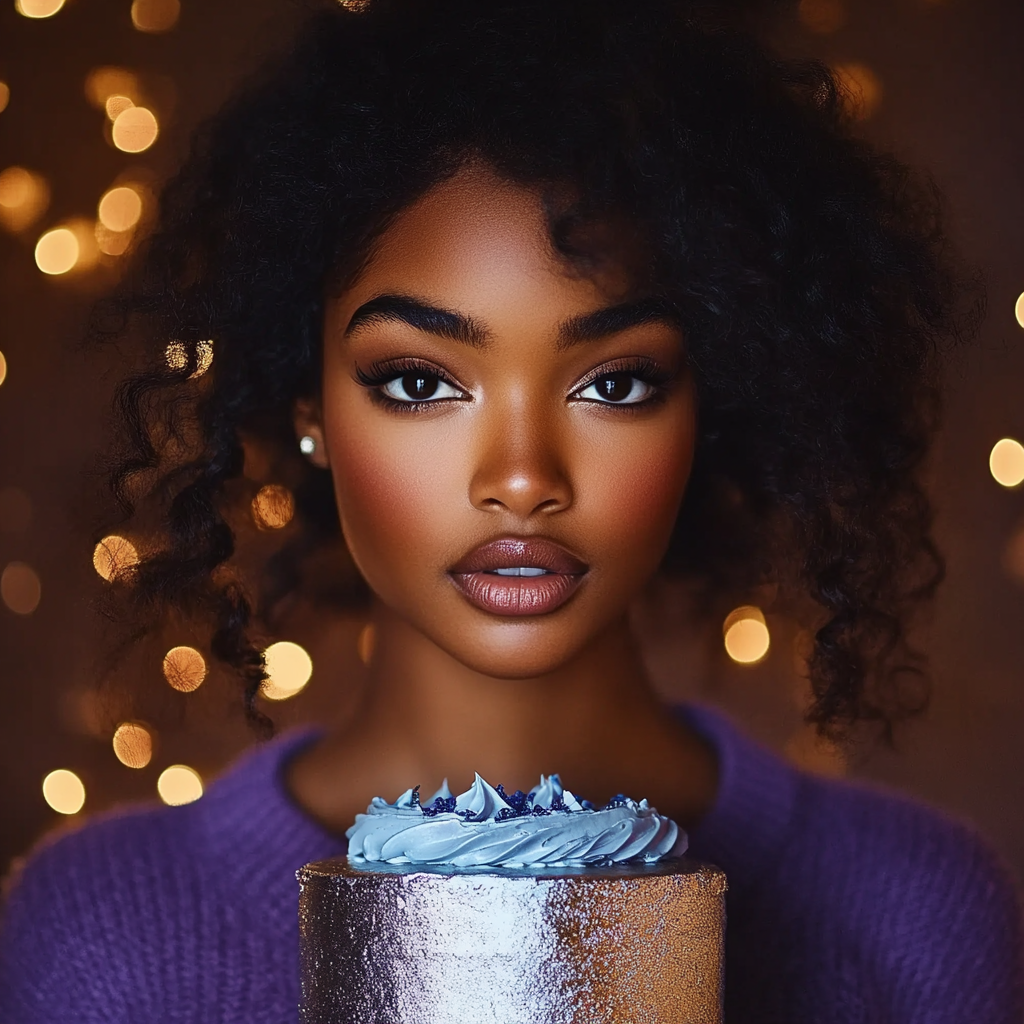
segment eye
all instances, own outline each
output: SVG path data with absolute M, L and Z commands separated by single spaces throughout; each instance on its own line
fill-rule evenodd
M 631 405 L 643 402 L 650 398 L 657 390 L 654 386 L 628 372 L 605 373 L 590 382 L 587 386 L 575 393 L 573 397 L 583 400 L 609 404 Z
M 382 393 L 393 400 L 406 403 L 419 403 L 464 397 L 462 392 L 445 381 L 437 374 L 417 369 L 393 378 L 380 386 Z

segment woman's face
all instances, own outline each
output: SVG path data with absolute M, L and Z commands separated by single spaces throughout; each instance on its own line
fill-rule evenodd
M 554 253 L 539 194 L 504 181 L 483 167 L 469 166 L 404 212 L 383 235 L 371 261 L 352 286 L 326 306 L 322 401 L 312 420 L 300 413 L 299 428 L 323 438 L 314 458 L 330 468 L 345 539 L 357 565 L 377 597 L 424 636 L 466 666 L 496 678 L 527 678 L 555 670 L 598 641 L 623 614 L 663 558 L 691 465 L 695 424 L 693 389 L 685 369 L 681 332 L 659 305 L 616 266 L 581 274 Z

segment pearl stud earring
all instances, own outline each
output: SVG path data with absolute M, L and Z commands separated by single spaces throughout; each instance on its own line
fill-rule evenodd
M 311 455 L 316 451 L 317 445 L 316 441 L 311 435 L 303 435 L 299 441 L 299 447 L 301 452 L 306 455 Z

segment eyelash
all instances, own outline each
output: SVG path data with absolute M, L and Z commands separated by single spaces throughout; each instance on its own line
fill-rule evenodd
M 416 414 L 428 407 L 462 399 L 446 398 L 416 401 L 404 401 L 392 398 L 381 390 L 384 386 L 410 373 L 420 372 L 434 376 L 440 381 L 464 394 L 466 390 L 436 364 L 413 358 L 372 363 L 366 371 L 356 366 L 355 377 L 360 385 L 368 389 L 372 400 L 393 411 Z M 640 357 L 613 361 L 591 372 L 574 388 L 569 397 L 575 396 L 603 378 L 618 374 L 627 374 L 652 388 L 652 394 L 638 402 L 628 403 L 602 402 L 592 399 L 575 399 L 589 404 L 614 407 L 618 410 L 634 413 L 658 403 L 664 399 L 667 387 L 673 377 L 672 373 L 649 358 Z
M 408 402 L 395 399 L 385 394 L 381 389 L 386 385 L 410 373 L 419 372 L 433 376 L 456 390 L 465 393 L 465 389 L 437 365 L 414 358 L 372 363 L 367 371 L 357 366 L 355 372 L 355 376 L 358 383 L 369 390 L 371 399 L 387 409 L 404 413 L 419 413 L 427 407 L 445 402 L 463 400 L 448 398 Z

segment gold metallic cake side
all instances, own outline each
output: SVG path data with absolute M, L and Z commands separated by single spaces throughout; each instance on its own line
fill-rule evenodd
M 302 972 L 303 1024 L 713 1024 L 721 1022 L 725 877 L 719 869 L 686 861 L 605 869 L 543 870 L 492 869 L 454 873 L 374 864 L 375 870 L 357 869 L 341 858 L 308 865 L 299 872 Z

